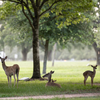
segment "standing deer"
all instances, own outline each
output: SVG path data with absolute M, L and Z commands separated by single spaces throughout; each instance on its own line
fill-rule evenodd
M 54 82 L 57 81 L 50 78 L 53 77 L 51 75 L 55 72 L 53 71 L 49 71 L 51 72 L 46 74 L 42 77 L 48 77 L 48 81 L 45 86 L 56 86 L 60 88 L 61 88 L 60 84 Z
M 93 67 L 93 71 L 89 71 L 89 70 L 84 72 L 83 74 L 84 78 L 84 85 L 86 85 L 86 81 L 89 75 L 91 78 L 91 86 L 93 86 L 93 80 L 95 76 L 96 73 L 97 65 L 93 66 L 94 65 L 88 65 L 92 67 Z
M 11 85 L 11 77 L 13 74 L 14 78 L 14 87 L 16 82 L 15 73 L 17 76 L 17 85 L 18 87 L 18 82 L 19 70 L 20 70 L 19 65 L 15 64 L 12 66 L 6 66 L 5 61 L 7 59 L 7 55 L 5 58 L 2 58 L 0 57 L 3 69 L 4 69 L 5 73 L 7 76 L 8 82 L 8 86 L 10 82 Z M 9 79 L 10 77 L 10 81 L 9 83 Z

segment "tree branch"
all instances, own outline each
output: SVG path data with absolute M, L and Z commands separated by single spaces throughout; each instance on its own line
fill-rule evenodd
M 36 6 L 40 4 L 36 4 L 36 3 L 40 3 L 38 2 L 35 3 L 34 1 L 35 0 L 30 0 L 33 8 L 34 10 L 35 17 L 39 17 L 39 13 L 40 11 L 38 6 Z
M 38 8 L 40 4 L 40 0 L 36 0 L 36 5 Z
M 38 44 L 42 46 L 42 44 L 44 49 L 45 45 L 44 42 L 42 38 L 40 38 L 40 41 L 42 41 Z
M 31 12 L 28 6 L 28 0 L 25 1 L 27 2 L 26 4 L 23 0 L 24 5 L 22 6 L 25 6 L 27 9 L 32 19 L 33 19 L 32 13 Z M 18 1 L 14 0 L 1 0 L 4 1 L 8 1 L 13 2 L 18 4 L 22 4 L 22 0 L 16 0 Z
M 34 10 L 35 13 L 36 7 L 34 0 L 30 0 L 33 8 Z
M 54 19 L 58 17 L 56 16 L 55 16 L 50 19 L 39 24 L 40 25 L 41 25 L 48 22 L 53 20 Z
M 22 10 L 24 14 L 28 20 L 33 30 L 34 28 L 33 24 L 32 24 L 30 19 L 25 12 L 23 2 L 23 0 L 21 0 Z
M 28 0 L 26 0 L 27 4 L 23 1 L 23 2 L 29 13 L 31 18 L 33 19 L 33 16 L 29 8 L 29 5 Z
M 3 0 L 1 1 L 6 1 L 15 2 L 13 3 L 21 4 L 21 1 L 19 0 L 18 1 L 14 0 Z
M 41 25 L 48 22 L 53 20 L 59 16 L 63 16 L 62 15 L 60 12 L 58 16 L 56 15 L 50 19 L 48 19 L 48 20 L 41 23 L 38 25 Z
M 50 10 L 51 10 L 51 9 L 54 5 L 55 4 L 58 2 L 56 0 L 51 6 L 39 15 L 40 18 L 43 14 L 44 14 Z
M 43 0 L 39 8 L 41 11 L 41 9 L 45 3 L 46 2 L 49 0 Z

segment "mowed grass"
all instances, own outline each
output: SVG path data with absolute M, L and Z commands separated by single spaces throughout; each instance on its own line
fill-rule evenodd
M 83 93 L 94 92 L 100 92 L 100 84 L 99 86 L 100 80 L 100 71 L 99 66 L 96 72 L 96 75 L 94 79 L 94 85 L 95 86 L 91 87 L 90 80 L 92 79 L 88 78 L 86 87 L 83 84 L 83 80 L 84 80 L 83 76 L 83 72 L 87 70 L 93 70 L 92 67 L 88 66 L 85 65 L 89 64 L 87 63 L 95 65 L 96 63 L 95 61 L 91 62 L 87 61 L 79 61 L 73 62 L 68 61 L 64 62 L 55 62 L 55 64 L 52 68 L 52 63 L 50 62 L 47 63 L 47 72 L 51 71 L 52 70 L 56 72 L 52 75 L 52 79 L 57 80 L 57 84 L 58 83 L 60 84 L 62 88 L 52 87 L 45 87 L 45 83 L 46 85 L 47 81 L 41 81 L 37 80 L 33 81 L 19 81 L 19 84 L 17 88 L 17 84 L 14 88 L 14 80 L 12 76 L 12 86 L 9 87 L 8 85 L 7 78 L 0 62 L 0 97 L 4 97 L 21 96 L 26 96 L 47 95 L 65 94 Z M 32 61 L 20 62 L 22 61 L 14 62 L 6 61 L 6 65 L 10 66 L 11 65 L 16 64 L 14 63 L 19 64 L 20 68 L 19 80 L 20 79 L 24 77 L 31 77 L 33 72 L 33 63 Z M 41 75 L 42 77 L 43 62 L 40 63 L 41 67 Z

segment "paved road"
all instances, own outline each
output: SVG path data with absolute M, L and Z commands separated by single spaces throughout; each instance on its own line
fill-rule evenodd
M 96 96 L 100 96 L 100 93 L 85 93 L 83 94 L 71 94 L 57 95 L 49 95 L 37 96 L 33 96 L 19 97 L 10 97 L 0 98 L 0 100 L 18 100 L 19 99 L 20 100 L 32 98 L 35 99 L 46 99 L 50 98 L 48 99 L 57 97 L 60 98 L 67 98 L 80 97 L 89 97 Z

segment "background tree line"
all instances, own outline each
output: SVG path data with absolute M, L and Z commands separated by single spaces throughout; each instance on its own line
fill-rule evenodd
M 77 49 L 74 45 L 73 47 L 72 44 L 70 44 L 72 49 L 69 50 L 69 48 L 65 48 L 63 49 L 59 47 L 56 47 L 54 58 L 56 60 L 65 60 L 65 61 L 73 59 L 76 60 L 96 60 L 96 54 L 92 46 L 87 46 L 83 44 L 79 44 L 84 46 L 80 47 L 77 47 Z M 21 52 L 21 49 L 18 49 L 17 46 L 13 47 L 13 49 L 10 48 L 12 47 L 6 46 L 5 45 L 4 50 L 6 54 L 9 58 L 9 60 L 14 60 L 23 61 L 23 56 Z M 32 61 L 32 50 L 31 48 L 27 55 L 27 61 Z M 44 51 L 40 49 L 39 53 L 40 51 L 39 57 L 40 55 L 40 60 L 43 61 L 44 59 Z M 53 50 L 50 50 L 51 54 L 50 52 L 50 55 L 48 55 L 48 61 L 52 61 L 52 54 Z M 15 58 L 16 53 L 18 56 L 18 58 Z M 1 52 L 2 50 L 2 49 L 0 50 Z

